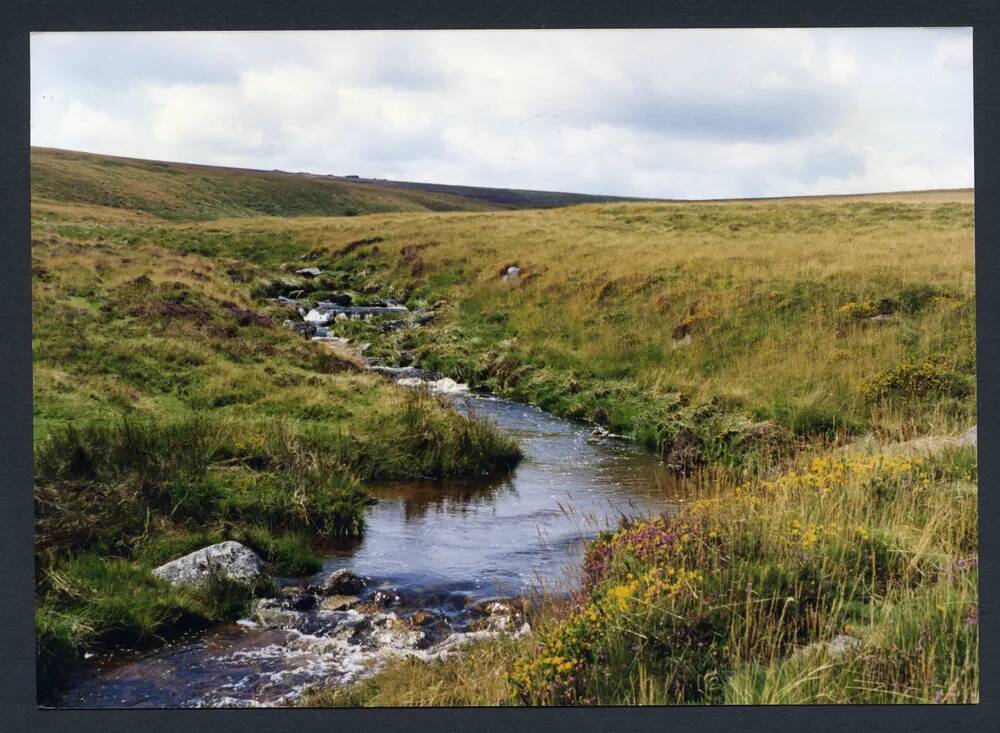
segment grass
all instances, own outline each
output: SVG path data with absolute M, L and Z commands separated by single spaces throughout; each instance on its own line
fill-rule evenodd
M 39 579 L 36 590 L 36 634 L 37 674 L 39 698 L 43 701 L 66 675 L 76 666 L 85 650 L 150 647 L 166 639 L 205 627 L 214 622 L 237 618 L 253 596 L 269 592 L 268 581 L 263 581 L 255 587 L 215 578 L 203 586 L 174 588 L 150 574 L 150 565 L 89 553 L 82 553 L 47 567 Z
M 585 592 L 567 618 L 542 640 L 540 651 L 513 674 L 513 683 L 525 701 L 555 703 L 781 703 L 810 701 L 832 703 L 973 702 L 978 699 L 975 449 L 965 448 L 955 455 L 920 457 L 892 455 L 821 457 L 777 478 L 699 500 L 675 518 L 636 524 L 592 546 L 584 567 Z M 841 656 L 808 645 L 847 633 L 857 644 Z
M 426 662 L 411 658 L 392 663 L 383 671 L 345 688 L 315 689 L 308 691 L 297 704 L 306 707 L 421 707 L 498 706 L 515 704 L 507 676 L 509 667 L 525 655 L 533 643 L 532 638 L 495 637 L 476 642 L 463 649 L 460 655 L 441 661 Z
M 337 327 L 346 335 L 371 343 L 370 356 L 438 369 L 453 378 L 633 437 L 668 457 L 677 443 L 692 463 L 719 462 L 734 466 L 765 464 L 796 449 L 794 444 L 873 433 L 886 440 L 957 431 L 974 421 L 975 371 L 974 213 L 968 195 L 961 193 L 918 196 L 689 204 L 656 203 L 604 204 L 538 211 L 392 214 L 357 217 L 237 218 L 204 223 L 121 220 L 100 225 L 103 210 L 38 203 L 35 219 L 39 233 L 65 230 L 67 219 L 95 221 L 73 230 L 78 238 L 157 246 L 214 258 L 250 258 L 261 280 L 256 292 L 300 291 L 315 299 L 345 291 L 358 298 L 391 298 L 417 309 L 444 300 L 432 325 L 383 335 L 359 322 Z M 305 262 L 323 270 L 321 281 L 280 283 Z M 920 384 L 905 384 L 904 370 L 934 372 Z M 499 272 L 516 262 L 523 272 L 516 281 L 502 281 Z

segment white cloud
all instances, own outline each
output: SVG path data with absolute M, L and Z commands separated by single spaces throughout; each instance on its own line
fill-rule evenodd
M 521 31 L 35 34 L 32 38 L 32 143 L 160 159 L 480 185 L 683 198 L 862 191 L 972 185 L 971 29 L 801 30 L 709 31 Z
M 973 52 L 972 35 L 970 33 L 959 36 L 943 38 L 935 44 L 934 55 L 934 64 L 941 67 L 970 67 L 973 59 Z

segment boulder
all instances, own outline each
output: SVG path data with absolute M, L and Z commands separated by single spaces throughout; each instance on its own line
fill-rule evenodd
M 310 267 L 308 268 L 303 268 L 295 271 L 295 274 L 301 276 L 305 277 L 310 278 L 318 277 L 321 273 L 321 269 L 314 267 Z
M 961 446 L 969 445 L 973 446 L 977 446 L 977 425 L 974 425 L 957 439 L 957 444 Z
M 296 321 L 289 319 L 283 322 L 283 327 L 304 337 L 310 338 L 317 334 L 317 328 L 316 323 Z
M 515 279 L 519 277 L 521 273 L 521 269 L 516 265 L 511 265 L 502 273 L 501 279 L 505 281 L 510 281 Z
M 364 589 L 365 583 L 364 579 L 346 568 L 342 568 L 335 571 L 329 576 L 317 587 L 311 589 L 326 596 L 341 595 L 346 595 L 351 596 L 356 595 Z
M 294 625 L 298 618 L 297 614 L 281 605 L 277 599 L 269 598 L 255 599 L 251 604 L 250 617 L 252 621 L 266 628 L 284 628 Z
M 213 576 L 240 583 L 253 584 L 264 576 L 264 562 L 249 548 L 235 541 L 227 541 L 206 547 L 160 566 L 152 571 L 153 575 L 166 581 L 172 585 L 198 585 L 208 581 Z

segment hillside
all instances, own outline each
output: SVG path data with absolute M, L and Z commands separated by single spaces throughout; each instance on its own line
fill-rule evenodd
M 33 147 L 31 157 L 32 195 L 34 199 L 104 206 L 145 213 L 168 219 L 207 219 L 249 216 L 346 216 L 389 212 L 486 210 L 493 207 L 474 200 L 443 194 L 386 187 L 377 188 L 321 176 L 142 160 Z
M 540 208 L 585 203 L 629 200 L 621 197 L 402 182 L 340 176 L 256 170 L 136 159 L 38 147 L 31 150 L 32 195 L 35 200 L 106 206 L 154 215 L 162 218 L 203 220 L 228 217 L 261 216 L 351 216 L 375 213 L 431 211 L 482 211 L 503 208 Z

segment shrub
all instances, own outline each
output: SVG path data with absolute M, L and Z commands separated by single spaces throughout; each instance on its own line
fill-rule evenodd
M 912 315 L 916 315 L 926 308 L 932 301 L 935 297 L 940 295 L 941 291 L 937 288 L 926 284 L 907 286 L 901 290 L 899 298 L 903 311 Z
M 927 360 L 919 364 L 905 362 L 894 368 L 884 372 L 870 382 L 865 389 L 865 395 L 869 402 L 892 397 L 909 398 L 919 398 L 933 396 L 960 398 L 967 396 L 971 393 L 971 386 L 967 380 L 957 373 L 947 370 L 935 362 Z
M 862 302 L 850 302 L 838 308 L 838 314 L 847 320 L 861 320 L 880 315 L 888 315 L 892 313 L 897 309 L 898 305 L 894 300 L 888 298 L 884 298 L 880 300 L 870 300 Z

